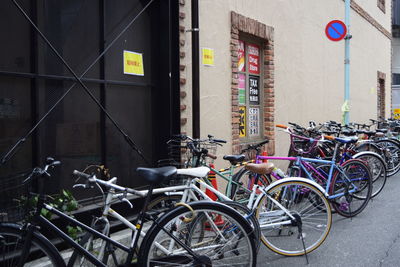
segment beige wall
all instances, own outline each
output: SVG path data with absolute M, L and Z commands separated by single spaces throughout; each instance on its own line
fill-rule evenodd
M 341 108 L 344 92 L 344 41 L 334 42 L 327 39 L 324 32 L 326 24 L 331 20 L 336 19 L 344 20 L 344 2 L 340 0 L 251 0 L 200 0 L 200 47 L 207 47 L 215 49 L 215 66 L 211 67 L 201 66 L 200 71 L 201 101 L 201 136 L 211 133 L 218 137 L 231 141 L 231 95 L 230 12 L 232 11 L 274 27 L 275 67 L 275 122 L 285 124 L 290 121 L 305 125 L 310 120 L 321 122 L 328 120 L 341 120 Z M 376 118 L 377 102 L 377 70 L 386 73 L 386 111 L 389 115 L 390 103 L 391 41 L 352 9 L 351 16 L 351 70 L 350 121 L 366 122 L 370 118 Z M 389 31 L 391 11 L 387 6 L 386 15 L 376 7 L 376 1 L 366 0 L 359 0 L 358 3 Z M 276 132 L 276 155 L 286 155 L 288 146 L 288 136 L 280 132 Z M 186 56 L 186 79 L 190 83 L 191 72 L 190 65 L 190 34 L 186 33 Z M 182 10 L 187 14 L 185 24 L 190 28 L 190 1 L 186 1 L 186 5 Z M 220 155 L 232 152 L 230 144 L 219 150 Z M 191 123 L 182 128 L 190 133 Z M 191 86 L 187 83 L 186 88 L 189 95 Z

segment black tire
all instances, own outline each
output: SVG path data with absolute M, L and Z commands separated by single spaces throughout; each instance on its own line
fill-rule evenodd
M 255 217 L 255 213 L 253 212 L 248 208 L 244 205 L 237 202 L 231 201 L 223 201 L 220 203 L 223 203 L 231 207 L 241 214 L 244 218 L 246 218 L 249 223 L 253 228 L 256 242 L 256 246 L 257 252 L 259 249 L 261 240 L 261 236 L 260 227 L 257 218 Z M 203 221 L 203 223 L 207 220 L 206 216 L 202 215 L 203 216 L 196 216 L 195 221 L 192 225 L 197 226 L 199 221 Z M 204 237 L 204 229 L 200 229 L 201 232 L 199 234 L 198 241 Z M 192 226 L 191 231 L 193 231 L 194 227 L 193 228 Z
M 24 244 L 23 232 L 18 224 L 0 223 L 0 266 L 4 267 L 17 266 L 20 255 L 21 257 L 22 248 Z M 39 261 L 41 262 L 48 262 L 49 266 L 64 267 L 65 263 L 57 250 L 50 241 L 38 232 L 34 232 L 32 237 L 30 250 L 27 262 L 22 266 L 37 266 Z
M 333 196 L 334 194 L 345 193 L 344 195 L 332 200 L 331 204 L 337 213 L 345 217 L 351 217 L 355 216 L 365 209 L 371 197 L 372 191 L 372 175 L 367 165 L 359 159 L 352 159 L 343 163 L 341 166 L 345 173 L 347 178 L 338 171 L 335 171 L 332 178 L 329 195 Z M 349 191 L 356 190 L 353 192 Z
M 385 156 L 383 152 L 379 146 L 372 141 L 368 141 L 366 142 L 361 142 L 361 143 L 356 145 L 355 150 L 358 152 L 368 151 L 376 153 L 384 158 Z
M 386 165 L 384 161 L 378 154 L 371 152 L 366 152 L 354 155 L 354 158 L 362 160 L 370 169 L 372 176 L 372 185 L 373 183 L 371 198 L 372 198 L 378 195 L 383 189 L 386 183 L 387 178 Z
M 230 192 L 227 192 L 230 199 L 242 203 L 247 203 L 252 189 L 251 182 L 252 180 L 254 184 L 254 179 L 257 174 L 243 168 L 239 172 L 235 174 L 232 178 L 233 182 Z M 270 177 L 266 175 L 260 175 L 259 180 L 259 185 L 268 186 L 272 182 Z
M 203 215 L 213 219 L 205 224 L 192 225 L 196 220 L 186 222 L 182 219 L 191 217 L 194 214 L 185 207 L 181 206 L 172 210 L 157 220 L 149 230 L 142 244 L 139 254 L 139 266 L 151 266 L 152 261 L 157 261 L 157 263 L 162 265 L 162 260 L 166 263 L 175 265 L 184 264 L 199 266 L 193 257 L 177 243 L 171 244 L 171 239 L 166 232 L 171 233 L 184 244 L 192 249 L 209 266 L 219 263 L 226 264 L 226 266 L 256 266 L 256 246 L 254 233 L 253 229 L 247 221 L 235 210 L 221 203 L 204 201 L 188 203 L 193 210 L 196 217 Z M 207 235 L 202 237 L 201 242 L 196 242 L 199 238 L 194 234 L 193 227 L 205 230 Z M 156 246 L 160 245 L 165 248 L 171 248 L 175 251 L 168 250 L 167 254 Z M 222 224 L 216 224 L 214 220 L 216 217 Z
M 385 158 L 387 167 L 387 175 L 388 177 L 392 176 L 397 173 L 400 169 L 400 147 L 398 143 L 392 140 L 388 139 L 383 139 L 375 142 L 380 148 L 384 149 Z

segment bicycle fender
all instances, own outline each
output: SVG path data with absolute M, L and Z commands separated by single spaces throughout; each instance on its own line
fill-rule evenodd
M 272 183 L 267 187 L 263 190 L 266 192 L 275 186 L 289 181 L 297 181 L 306 183 L 311 185 L 315 187 L 320 191 L 322 192 L 324 196 L 328 197 L 329 196 L 323 187 L 314 181 L 306 178 L 296 177 L 288 177 L 276 181 Z
M 385 168 L 387 168 L 386 164 L 387 165 L 385 160 L 378 154 L 374 152 L 368 151 L 362 151 L 364 152 L 359 152 L 354 155 L 353 156 L 354 159 L 356 159 L 361 156 L 366 155 L 373 155 L 379 157 L 383 162 L 385 166 Z

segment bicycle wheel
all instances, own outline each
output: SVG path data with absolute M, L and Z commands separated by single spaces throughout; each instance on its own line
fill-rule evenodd
M 332 206 L 337 212 L 339 214 L 345 217 L 353 217 L 360 213 L 367 205 L 372 193 L 372 175 L 367 165 L 360 160 L 356 159 L 352 159 L 345 162 L 340 166 L 345 175 L 336 170 L 332 178 L 329 193 L 330 196 L 341 194 L 332 201 Z
M 252 227 L 253 229 L 256 242 L 256 248 L 258 252 L 258 250 L 260 246 L 261 236 L 260 227 L 257 218 L 256 218 L 254 213 L 248 208 L 242 204 L 232 201 L 222 201 L 221 203 L 225 204 L 231 207 L 241 214 L 249 223 Z M 195 221 L 193 224 L 194 226 L 201 225 L 205 225 L 208 218 L 203 214 L 200 216 L 196 216 Z M 204 237 L 206 232 L 204 228 L 200 229 L 198 229 L 197 236 L 198 239 L 197 242 L 201 242 Z M 190 230 L 192 232 L 194 228 Z
M 391 176 L 397 173 L 400 169 L 400 148 L 397 142 L 390 140 L 386 139 L 382 139 L 375 142 L 378 146 L 384 149 L 384 151 L 387 167 L 387 176 Z
M 256 248 L 255 239 L 252 227 L 249 224 L 240 214 L 233 209 L 222 203 L 203 201 L 189 203 L 193 213 L 186 207 L 179 207 L 172 210 L 156 221 L 147 233 L 140 249 L 139 257 L 139 266 L 170 266 L 174 265 L 201 266 L 215 266 L 219 265 L 234 266 L 256 266 Z M 194 213 L 196 217 L 206 217 L 207 221 L 201 220 L 184 220 L 192 217 Z M 171 234 L 179 241 L 179 243 L 170 237 Z M 200 232 L 204 232 L 204 236 L 197 236 Z
M 259 220 L 261 231 L 261 241 L 271 250 L 279 254 L 287 256 L 297 256 L 312 252 L 322 244 L 326 238 L 330 230 L 332 221 L 332 215 L 329 202 L 323 192 L 304 178 L 285 178 L 270 186 L 267 191 L 256 207 L 256 216 Z M 287 212 L 280 207 L 277 202 L 285 208 Z
M 242 203 L 247 203 L 251 193 L 255 180 L 257 174 L 243 168 L 231 178 L 236 183 L 232 183 L 231 192 L 228 193 L 229 198 L 235 201 Z M 258 183 L 261 186 L 268 186 L 271 182 L 271 178 L 266 175 L 260 175 Z
M 375 197 L 376 196 L 381 192 L 384 187 L 386 183 L 387 178 L 386 171 L 386 165 L 383 159 L 378 155 L 374 153 L 366 152 L 354 155 L 354 158 L 362 160 L 369 168 L 371 172 L 372 176 L 372 191 L 371 198 Z
M 18 225 L 5 223 L 0 223 L 0 266 L 8 267 L 10 266 L 18 266 L 18 261 L 21 255 L 24 242 L 23 230 Z M 65 266 L 65 264 L 57 249 L 53 246 L 49 240 L 39 233 L 34 232 L 32 238 L 28 257 L 24 266 L 32 267 L 41 265 L 42 266 Z

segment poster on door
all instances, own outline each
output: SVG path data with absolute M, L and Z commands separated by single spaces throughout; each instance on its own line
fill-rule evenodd
M 239 105 L 245 105 L 246 103 L 246 91 L 245 86 L 246 88 L 245 81 L 245 74 L 239 74 L 238 77 L 238 89 L 239 97 L 238 95 Z
M 259 136 L 259 108 L 249 108 L 248 110 L 249 114 L 248 116 L 248 120 L 249 136 Z
M 241 137 L 241 138 L 246 136 L 246 107 L 244 106 L 240 106 L 239 109 L 239 137 Z
M 399 118 L 400 120 L 400 108 L 395 108 L 397 109 L 393 109 L 393 118 L 398 120 Z
M 253 105 L 259 105 L 260 103 L 260 98 L 259 81 L 259 77 L 255 76 L 249 76 L 249 103 Z
M 245 46 L 244 42 L 239 40 L 238 49 L 238 71 L 241 72 L 245 72 Z
M 259 61 L 260 55 L 259 57 L 259 52 L 260 50 L 258 45 L 252 44 L 247 44 L 248 62 L 249 69 L 249 73 L 254 74 L 260 74 Z

